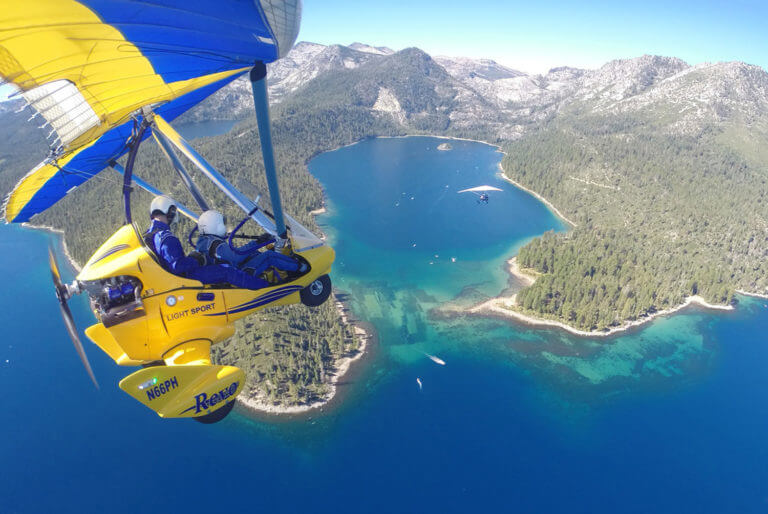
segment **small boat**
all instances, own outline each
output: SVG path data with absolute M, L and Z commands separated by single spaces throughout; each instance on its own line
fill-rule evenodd
M 439 358 L 439 357 L 426 353 L 423 354 L 429 358 L 429 359 L 438 364 L 444 366 L 446 365 L 446 362 Z

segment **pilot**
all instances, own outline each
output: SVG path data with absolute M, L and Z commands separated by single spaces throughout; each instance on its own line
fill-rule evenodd
M 196 243 L 196 250 L 213 262 L 229 264 L 248 271 L 258 276 L 272 266 L 278 270 L 290 273 L 302 273 L 308 270 L 307 264 L 275 251 L 270 250 L 260 251 L 262 247 L 274 241 L 274 239 L 258 240 L 250 242 L 234 250 L 230 246 L 226 238 L 227 231 L 225 218 L 221 213 L 215 210 L 208 210 L 201 214 L 198 223 L 200 235 Z
M 159 258 L 163 267 L 171 273 L 184 277 L 200 281 L 204 284 L 214 284 L 227 282 L 239 288 L 252 289 L 259 289 L 270 285 L 267 281 L 255 276 L 250 275 L 234 267 L 216 264 L 202 266 L 195 258 L 185 255 L 180 241 L 173 233 L 170 228 L 177 216 L 177 207 L 174 201 L 166 196 L 156 196 L 150 206 L 151 226 L 143 236 L 147 244 Z

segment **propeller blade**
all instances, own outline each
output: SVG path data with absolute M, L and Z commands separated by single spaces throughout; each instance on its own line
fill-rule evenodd
M 57 298 L 61 293 L 62 284 L 60 272 L 58 266 L 52 247 L 49 246 L 49 265 L 52 275 L 53 280 L 57 293 Z
M 74 323 L 73 317 L 67 303 L 65 301 L 60 303 L 61 311 L 67 330 L 79 356 L 90 377 L 97 389 L 99 389 L 99 385 L 96 379 L 82 344 L 78 335 L 76 327 Z
M 69 293 L 61 280 L 61 276 L 57 262 L 52 249 L 49 246 L 49 262 L 57 297 L 59 301 L 62 316 L 68 333 L 83 364 L 87 372 L 97 389 L 99 389 L 99 385 L 96 379 L 78 334 L 71 311 L 68 306 Z

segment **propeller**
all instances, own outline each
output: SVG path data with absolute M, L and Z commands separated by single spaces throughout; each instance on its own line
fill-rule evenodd
M 61 281 L 61 276 L 58 265 L 53 250 L 49 246 L 49 263 L 57 298 L 59 302 L 62 315 L 67 331 L 86 370 L 98 390 L 99 386 L 81 342 L 74 321 L 73 316 L 67 302 L 73 295 L 79 292 L 79 288 L 65 284 Z

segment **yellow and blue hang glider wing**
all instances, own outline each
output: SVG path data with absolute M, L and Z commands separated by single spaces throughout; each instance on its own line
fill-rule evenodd
M 288 53 L 297 36 L 301 11 L 301 0 L 35 0 L 26 2 L 6 1 L 0 11 L 0 75 L 7 83 L 12 83 L 45 120 L 52 137 L 52 157 L 40 164 L 21 180 L 6 200 L 5 217 L 7 222 L 23 222 L 52 205 L 126 152 L 136 117 L 143 107 L 149 106 L 166 120 L 172 120 L 248 70 L 256 61 L 271 62 Z

